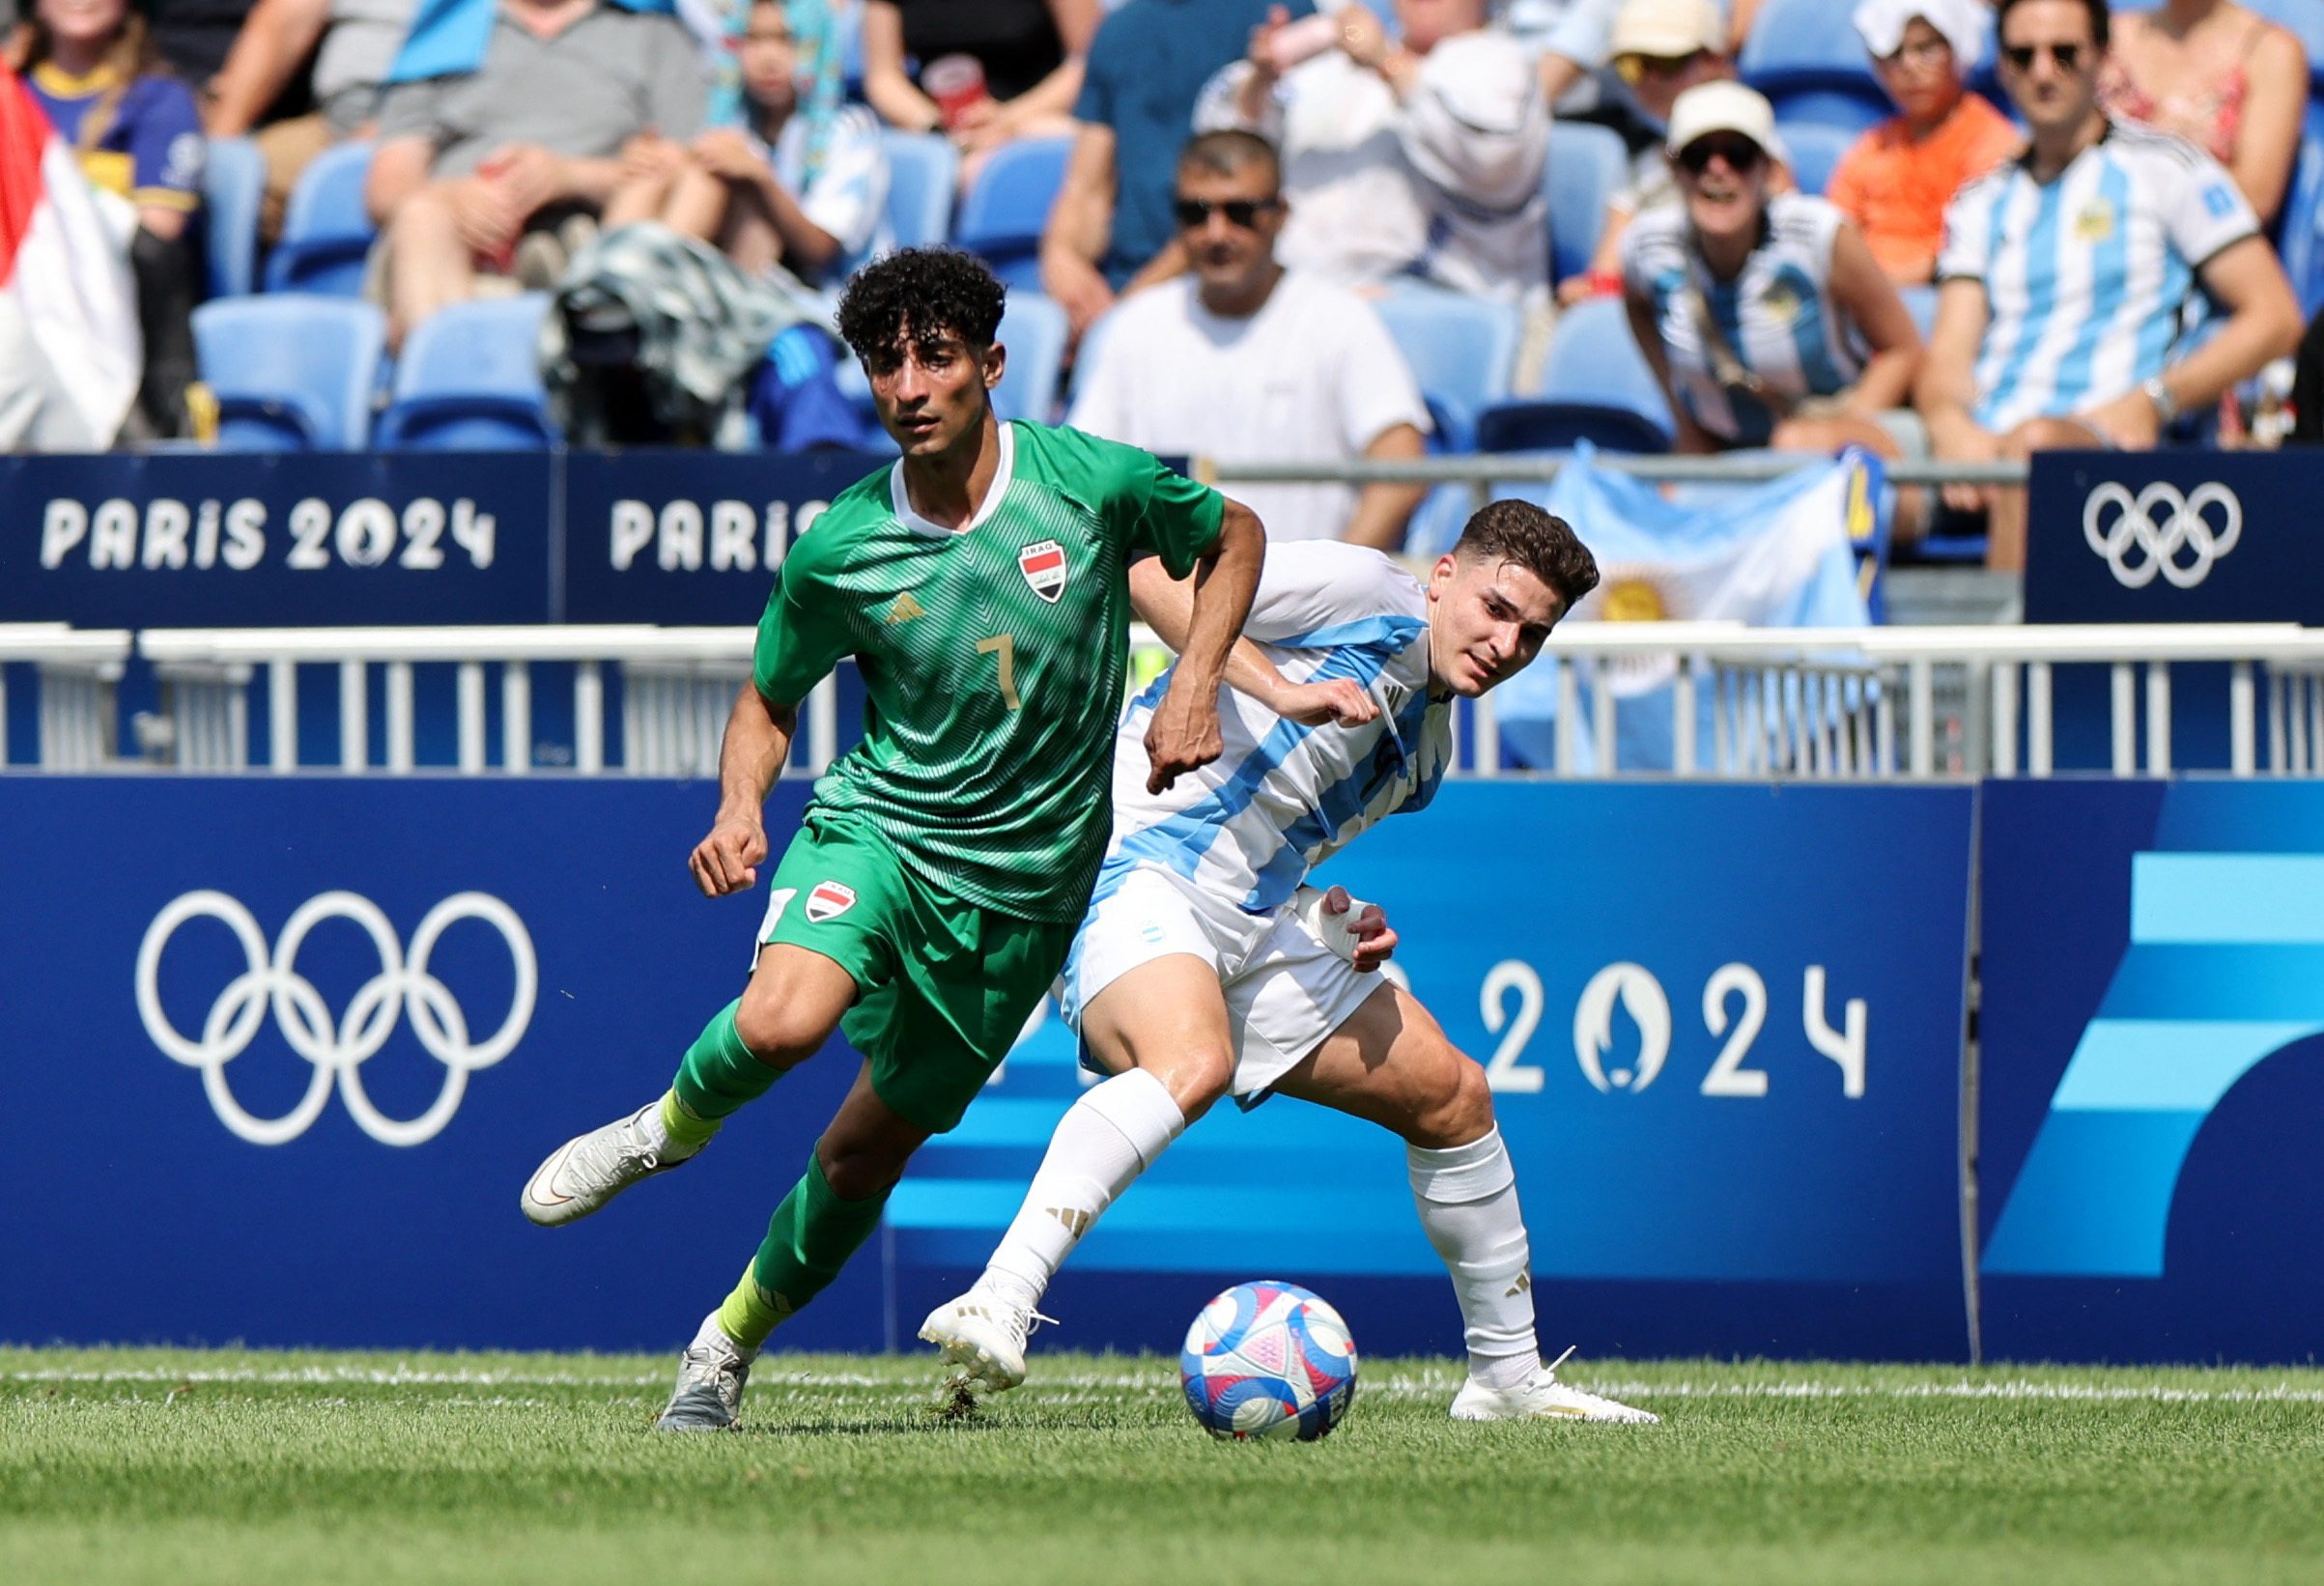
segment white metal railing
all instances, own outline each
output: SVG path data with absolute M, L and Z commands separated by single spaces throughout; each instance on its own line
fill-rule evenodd
M 4 663 L 27 664 L 39 668 L 39 764 L 49 769 L 73 771 L 95 769 L 110 759 L 115 728 L 115 689 L 132 646 L 128 632 L 75 630 L 63 623 L 0 624 L 0 765 L 7 764 L 8 684 Z
M 2324 775 L 2324 632 L 2284 624 L 1767 630 L 1723 623 L 1595 623 L 1560 629 L 1536 666 L 1555 667 L 1548 774 L 1612 775 L 1624 741 L 1624 713 L 1666 690 L 1666 765 L 1674 775 L 1723 778 L 1876 779 L 2052 774 L 2056 767 L 2054 674 L 2060 666 L 2106 666 L 2111 682 L 2109 771 L 2120 776 L 2172 771 L 2173 664 L 2224 663 L 2231 773 Z M 337 764 L 350 771 L 415 769 L 415 666 L 447 664 L 453 670 L 458 771 L 488 771 L 488 668 L 498 666 L 503 774 L 532 771 L 533 665 L 571 664 L 576 772 L 692 777 L 714 774 L 725 717 L 750 666 L 752 628 L 564 627 L 146 631 L 135 642 L 162 681 L 171 762 L 184 770 L 231 770 L 247 766 L 253 692 L 263 679 L 269 765 L 281 772 L 299 765 L 298 668 L 325 666 L 337 673 Z M 113 763 L 114 686 L 132 645 L 128 634 L 0 624 L 0 659 L 40 668 L 41 765 L 74 770 Z M 1455 768 L 1477 776 L 1499 776 L 1504 722 L 1495 694 L 1467 708 Z M 792 771 L 816 774 L 836 755 L 839 691 L 829 679 L 810 698 Z M 609 753 L 607 666 L 620 670 L 619 766 Z M 374 767 L 369 751 L 374 709 L 383 712 L 384 763 Z
M 2172 663 L 2227 663 L 2230 773 L 2248 777 L 2258 773 L 2257 670 L 2269 676 L 2269 770 L 2312 774 L 2324 769 L 2324 632 L 2281 624 L 1754 630 L 1724 623 L 1583 623 L 1554 633 L 1543 656 L 1558 667 L 1553 771 L 1567 777 L 1612 766 L 1618 739 L 1624 665 L 1664 667 L 1671 687 L 1669 765 L 1678 775 L 1827 778 L 2021 774 L 2019 743 L 2025 737 L 2024 774 L 2043 778 L 2055 772 L 2054 671 L 2059 665 L 2105 665 L 2111 674 L 2111 771 L 2126 778 L 2140 771 L 2139 684 L 2144 670 L 2144 771 L 2155 776 L 2172 771 Z M 1489 694 L 1473 711 L 1477 747 L 1466 758 L 1477 775 L 1497 775 L 1500 721 Z M 1591 757 L 1579 753 L 1584 683 L 1590 695 Z
M 500 667 L 502 773 L 523 775 L 534 769 L 532 665 L 573 663 L 574 770 L 588 776 L 608 770 L 605 666 L 622 668 L 624 769 L 642 775 L 712 775 L 727 712 L 750 667 L 755 629 L 604 626 L 228 630 L 147 630 L 137 643 L 165 684 L 179 766 L 185 769 L 233 770 L 247 763 L 246 699 L 259 668 L 268 676 L 269 763 L 277 772 L 299 766 L 298 670 L 301 666 L 331 666 L 338 675 L 338 766 L 349 771 L 370 770 L 370 666 L 382 666 L 386 772 L 415 770 L 415 665 L 447 663 L 455 666 L 456 770 L 472 776 L 488 771 L 487 666 Z M 828 679 L 808 700 L 804 770 L 817 774 L 836 755 L 836 685 Z

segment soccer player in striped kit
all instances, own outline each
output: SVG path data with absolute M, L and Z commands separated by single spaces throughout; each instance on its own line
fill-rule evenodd
M 1309 870 L 1393 812 L 1428 805 L 1448 765 L 1454 699 L 1480 695 L 1531 663 L 1556 621 L 1598 583 L 1596 564 L 1566 523 L 1526 502 L 1495 501 L 1476 515 L 1423 584 L 1380 552 L 1322 540 L 1274 546 L 1220 698 L 1225 752 L 1198 774 L 1157 790 L 1140 743 L 1170 681 L 1161 679 L 1124 714 L 1116 756 L 1113 841 L 1063 977 L 1061 1003 L 1091 1065 L 1111 1076 L 1083 1094 L 1060 1122 L 1020 1210 L 977 1284 L 931 1313 L 921 1329 L 967 1383 L 1003 1391 L 1023 1381 L 1025 1339 L 1048 1282 L 1081 1237 L 1192 1120 L 1229 1093 L 1247 1105 L 1275 1092 L 1377 1122 L 1403 1137 L 1422 1227 L 1448 1266 L 1463 1317 L 1470 1374 L 1450 1408 L 1454 1418 L 1651 1422 L 1655 1416 L 1560 1383 L 1537 1350 L 1526 1227 L 1485 1075 L 1410 995 L 1375 973 L 1397 943 L 1379 909 L 1306 885 Z M 1136 609 L 1169 643 L 1189 634 L 1190 588 L 1151 559 L 1130 572 Z

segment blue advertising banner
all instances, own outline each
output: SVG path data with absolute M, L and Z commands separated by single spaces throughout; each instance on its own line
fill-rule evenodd
M 564 620 L 576 622 L 643 622 L 666 625 L 736 625 L 755 623 L 763 610 L 773 576 L 792 538 L 806 529 L 833 497 L 891 460 L 858 453 L 819 452 L 793 455 L 664 450 L 567 453 L 564 520 L 567 526 Z
M 2298 446 L 2275 452 L 2200 449 L 2036 453 L 2031 466 L 2025 614 L 2029 623 L 2111 623 L 2279 621 L 2324 624 L 2324 567 L 2311 552 L 2316 501 L 2324 498 L 2324 451 Z
M 2170 782 L 2027 781 L 1989 783 L 1982 814 L 1981 1262 L 1985 1348 L 1990 1356 L 2082 1361 L 2310 1361 L 2324 1339 L 2324 1286 L 2315 1258 L 2318 1213 L 2324 1203 L 2324 783 L 2187 780 Z
M 551 453 L 290 454 L 15 457 L 0 459 L 0 621 L 58 620 L 98 628 L 541 622 L 553 619 L 561 593 L 553 540 Z
M 763 896 L 708 902 L 695 893 L 683 861 L 707 825 L 715 796 L 701 784 L 618 779 L 60 779 L 0 777 L 0 868 L 9 878 L 0 940 L 10 991 L 0 1002 L 0 1103 L 39 1140 L 0 1155 L 0 1338 L 25 1342 L 247 1341 L 256 1345 L 676 1348 L 731 1286 L 856 1068 L 839 1049 L 809 1062 L 722 1133 L 717 1149 L 586 1223 L 551 1232 L 523 1220 L 517 1195 L 532 1169 L 557 1143 L 657 1096 L 700 1026 L 745 983 Z M 784 1331 L 787 1346 L 879 1348 L 889 1337 L 876 1249 Z M 794 822 L 806 789 L 785 783 L 769 818 Z
M 1534 1233 L 1533 1271 L 1547 1343 L 1601 1353 L 1967 1359 L 1959 1142 L 1964 972 L 1971 790 L 1461 782 L 1360 842 L 1320 874 L 1385 907 L 1403 939 L 1396 962 L 1457 1044 L 1486 1062 Z M 1366 1348 L 1458 1352 L 1460 1325 L 1441 1265 L 1415 1222 L 1401 1142 L 1375 1126 L 1280 1097 L 1244 1114 L 1223 1104 L 1192 1128 L 1084 1241 L 1046 1303 L 1071 1345 L 1174 1347 L 1196 1308 L 1224 1283 L 1268 1274 L 1310 1284 L 1339 1304 Z M 1053 1018 L 1032 1033 L 956 1133 L 930 1143 L 892 1203 L 899 1314 L 909 1318 L 955 1291 L 1009 1221 L 1055 1122 L 1082 1087 L 1072 1036 Z
M 0 1338 L 387 1345 L 674 1347 L 728 1287 L 856 1069 L 843 1050 L 819 1056 L 729 1123 L 713 1150 L 581 1226 L 544 1232 L 516 1209 L 523 1179 L 556 1143 L 656 1095 L 704 1019 L 741 987 L 763 898 L 702 901 L 682 866 L 711 811 L 705 786 L 621 779 L 80 779 L 0 778 L 0 861 L 12 882 L 0 923 L 0 1106 L 31 1126 L 0 1159 Z M 1546 1342 L 1617 1351 L 1964 1359 L 1958 1124 L 1970 790 L 1469 784 L 1333 863 L 1331 877 L 1386 905 L 1404 935 L 1402 968 L 1458 1042 L 1487 1062 L 1528 1206 Z M 1343 1308 L 1367 1349 L 1459 1349 L 1459 1317 L 1410 1208 L 1401 1144 L 1376 1128 L 1286 1099 L 1205 1119 L 1100 1225 L 1052 1291 L 1063 1345 L 1174 1347 L 1198 1304 L 1227 1281 L 1270 1274 L 1312 1282 Z M 890 1227 L 825 1296 L 777 1335 L 782 1347 L 892 1348 L 984 1257 L 1081 1081 L 1054 1014 L 1036 1021 L 959 1131 L 931 1143 L 892 1203 Z M 806 796 L 789 783 L 768 812 L 779 842 Z

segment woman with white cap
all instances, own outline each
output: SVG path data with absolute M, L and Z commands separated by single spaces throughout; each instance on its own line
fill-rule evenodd
M 2168 0 L 2153 13 L 2126 13 L 2113 17 L 2111 44 L 2099 80 L 2100 104 L 2111 117 L 2145 124 L 2194 142 L 2226 168 L 2263 224 L 2273 221 L 2286 192 L 2299 147 L 2310 69 L 2299 42 L 2290 32 L 2230 0 Z
M 1828 201 L 1790 191 L 1771 192 L 1771 176 L 1781 150 L 1768 99 L 1739 83 L 1713 81 L 1686 91 L 1672 109 L 1666 147 L 1684 203 L 1639 215 L 1623 241 L 1625 297 L 1634 335 L 1671 401 L 1681 452 L 1754 447 L 1828 452 L 1856 443 L 1888 458 L 1926 448 L 1915 419 L 1904 411 L 1922 350 L 1913 322 L 1857 229 Z
M 2013 125 L 1984 98 L 1967 91 L 1964 83 L 1982 54 L 1987 9 L 1977 0 L 1861 0 L 1852 18 L 1885 90 L 1902 114 L 1869 130 L 1842 156 L 1827 184 L 1826 196 L 1857 226 L 1882 269 L 1900 286 L 1932 282 L 1945 207 L 1961 187 L 2015 154 L 2025 140 Z

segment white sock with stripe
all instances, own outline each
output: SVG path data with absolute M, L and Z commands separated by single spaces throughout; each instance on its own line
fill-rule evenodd
M 1406 1146 L 1409 1175 L 1420 1219 L 1429 1240 L 1447 1264 L 1462 1315 L 1470 1375 L 1489 1388 L 1506 1389 L 1524 1381 L 1540 1364 L 1529 1266 L 1529 1241 L 1518 1203 L 1513 1163 L 1497 1128 L 1477 1142 L 1442 1150 Z
M 1133 1069 L 1104 1081 L 1082 1095 L 1060 1121 L 1023 1204 L 977 1285 L 1027 1309 L 1036 1306 L 1059 1266 L 1114 1200 L 1183 1132 L 1187 1121 L 1164 1084 L 1147 1070 Z

